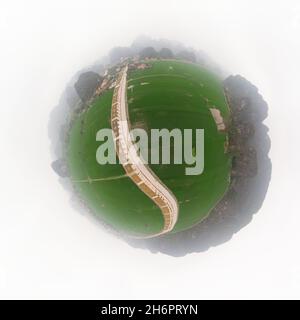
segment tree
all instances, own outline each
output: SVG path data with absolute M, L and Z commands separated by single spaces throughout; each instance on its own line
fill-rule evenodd
M 96 89 L 101 83 L 103 79 L 100 75 L 94 72 L 90 71 L 80 74 L 80 75 L 77 81 L 74 86 L 76 91 L 83 103 L 86 103 L 93 95 Z
M 145 48 L 141 50 L 139 54 L 141 59 L 150 58 L 157 58 L 158 54 L 156 50 L 152 47 L 145 47 Z
M 68 169 L 66 164 L 64 160 L 63 159 L 59 159 L 57 160 L 52 162 L 51 165 L 52 169 L 62 178 L 69 177 Z
M 159 52 L 159 56 L 163 59 L 170 59 L 174 58 L 174 55 L 172 51 L 168 48 L 162 48 Z
M 78 101 L 79 101 L 78 96 L 73 86 L 67 86 L 65 90 L 65 95 L 66 101 L 68 105 L 70 108 L 74 108 L 74 107 Z

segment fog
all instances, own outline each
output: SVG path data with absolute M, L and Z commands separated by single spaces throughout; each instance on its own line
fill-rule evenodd
M 300 153 L 298 124 L 300 92 L 298 88 L 300 64 L 300 6 L 298 1 L 198 1 L 89 1 L 20 1 L 0 2 L 0 25 L 1 47 L 0 54 L 2 103 L 0 107 L 1 153 L 0 254 L 0 298 L 158 298 L 172 299 L 189 298 L 300 298 L 299 216 L 298 191 Z M 230 241 L 201 253 L 192 253 L 182 257 L 173 257 L 159 253 L 154 255 L 146 250 L 133 248 L 123 241 L 107 233 L 91 220 L 79 214 L 69 204 L 69 195 L 59 183 L 50 166 L 52 159 L 47 129 L 50 112 L 58 103 L 65 86 L 75 73 L 106 55 L 113 46 L 129 46 L 135 38 L 142 34 L 158 39 L 171 39 L 205 52 L 229 74 L 240 74 L 256 85 L 269 106 L 269 115 L 264 123 L 270 128 L 272 169 L 272 179 L 263 206 L 250 223 L 235 235 Z

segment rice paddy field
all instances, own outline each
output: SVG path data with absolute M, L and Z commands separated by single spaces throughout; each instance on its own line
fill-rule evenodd
M 127 77 L 127 96 L 129 117 L 131 128 L 142 128 L 149 132 L 153 129 L 204 129 L 204 172 L 199 175 L 185 175 L 186 164 L 149 164 L 150 168 L 173 193 L 176 197 L 179 204 L 179 218 L 172 232 L 177 232 L 188 228 L 204 219 L 224 195 L 230 183 L 231 157 L 226 151 L 227 132 L 219 131 L 209 108 L 214 108 L 219 110 L 225 123 L 230 122 L 230 114 L 220 79 L 210 72 L 194 64 L 171 60 L 146 61 L 151 67 L 141 70 L 130 70 Z M 137 236 L 145 236 L 157 233 L 163 228 L 163 217 L 157 205 L 150 199 L 127 177 L 121 164 L 113 164 L 99 165 L 96 160 L 96 152 L 101 142 L 96 142 L 96 133 L 103 128 L 111 128 L 110 120 L 113 89 L 105 91 L 100 97 L 95 99 L 89 109 L 76 119 L 71 129 L 67 152 L 67 159 L 72 181 L 77 191 L 86 204 L 97 217 L 115 229 Z

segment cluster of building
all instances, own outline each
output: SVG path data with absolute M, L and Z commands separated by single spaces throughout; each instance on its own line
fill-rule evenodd
M 131 70 L 142 70 L 150 68 L 152 66 L 148 63 L 136 61 L 132 61 L 132 62 L 128 64 L 128 69 Z
M 106 90 L 114 88 L 116 84 L 116 77 L 114 73 L 109 73 L 108 70 L 106 70 L 104 76 L 104 77 L 101 83 L 96 89 L 92 99 L 102 94 L 102 92 L 106 91 Z
M 117 76 L 121 69 L 125 67 L 126 65 L 128 66 L 128 70 L 143 70 L 151 67 L 151 65 L 147 63 L 143 62 L 142 62 L 136 57 L 130 59 L 129 58 L 125 59 L 121 59 L 123 60 L 118 64 L 106 70 L 103 76 L 104 77 L 102 81 L 96 89 L 93 96 L 91 100 L 102 94 L 106 90 L 114 88 L 116 85 L 117 80 Z
M 224 122 L 223 118 L 219 109 L 215 108 L 210 108 L 210 111 L 215 121 L 217 128 L 218 131 L 222 131 L 221 132 L 226 130 L 226 126 Z

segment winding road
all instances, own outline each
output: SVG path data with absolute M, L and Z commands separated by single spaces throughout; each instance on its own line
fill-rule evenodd
M 128 68 L 126 65 L 120 72 L 117 79 L 112 101 L 111 116 L 111 125 L 113 132 L 114 140 L 116 149 L 120 162 L 124 168 L 126 173 L 142 192 L 146 194 L 161 210 L 164 220 L 164 225 L 162 230 L 158 233 L 146 237 L 155 237 L 170 232 L 174 227 L 178 218 L 179 206 L 176 198 L 172 192 L 166 187 L 149 167 L 143 163 L 137 152 L 136 147 L 132 140 L 130 133 L 130 123 L 128 114 L 127 95 L 127 72 Z

